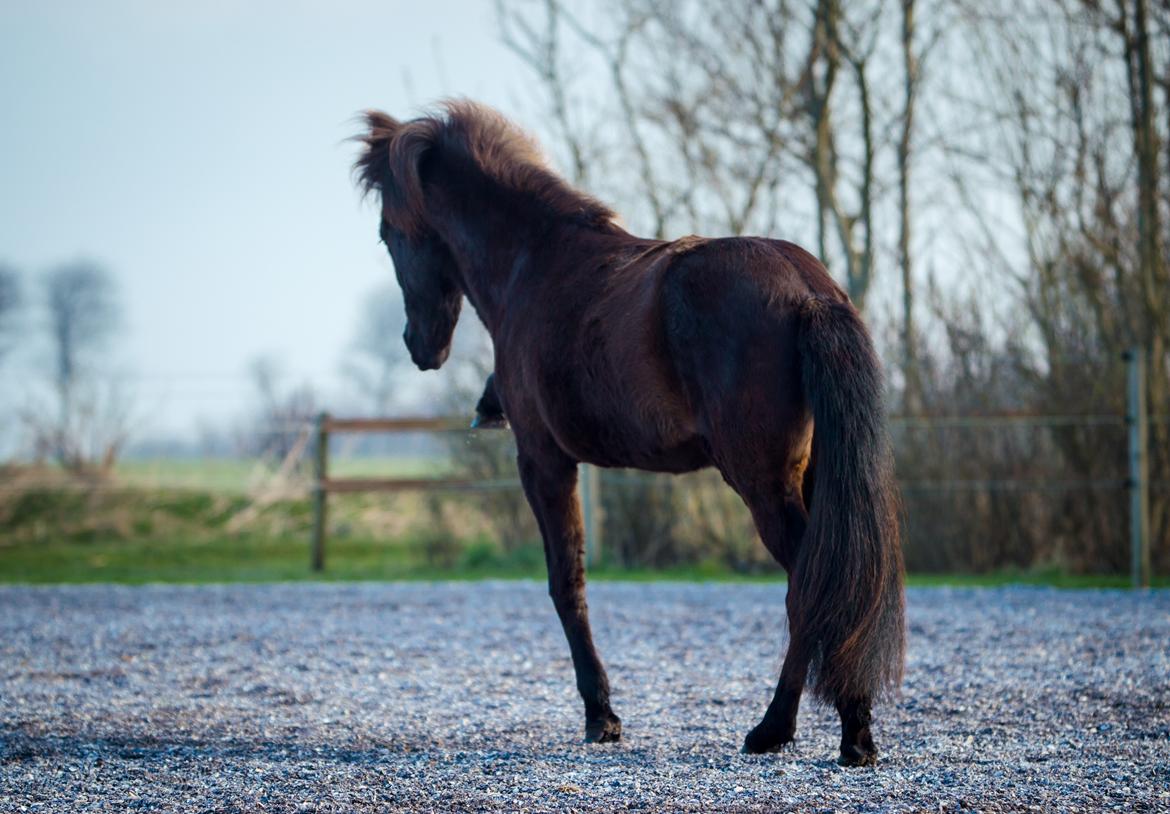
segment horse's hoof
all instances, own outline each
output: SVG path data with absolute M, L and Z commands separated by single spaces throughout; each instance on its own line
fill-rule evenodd
M 791 742 L 783 743 L 778 743 L 762 748 L 753 747 L 745 740 L 744 744 L 741 746 L 740 753 L 745 755 L 758 754 L 777 754 L 782 753 Z
M 611 713 L 607 717 L 594 721 L 587 722 L 585 732 L 584 743 L 607 743 L 620 741 L 622 732 L 621 720 Z
M 872 747 L 866 748 L 856 745 L 851 745 L 843 748 L 837 761 L 838 765 L 845 767 L 858 767 L 875 766 L 877 762 L 877 749 Z
M 471 429 L 506 429 L 508 426 L 507 418 L 502 415 L 485 415 L 477 414 L 474 418 L 471 424 Z
M 746 736 L 740 752 L 744 754 L 757 754 L 780 753 L 795 740 L 791 736 L 787 738 L 765 729 L 761 726 L 757 726 Z

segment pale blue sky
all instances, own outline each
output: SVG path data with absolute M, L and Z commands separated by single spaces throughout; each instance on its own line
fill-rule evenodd
M 377 236 L 374 207 L 360 204 L 349 177 L 355 111 L 374 106 L 405 116 L 443 95 L 466 95 L 495 105 L 540 130 L 523 68 L 499 43 L 492 1 L 432 0 L 428 2 L 208 2 L 0 0 L 0 261 L 23 271 L 29 284 L 53 263 L 85 256 L 104 264 L 118 277 L 125 305 L 125 331 L 117 354 L 138 378 L 138 397 L 153 429 L 189 427 L 197 415 L 222 415 L 238 408 L 244 364 L 259 353 L 275 353 L 295 377 L 332 387 L 364 293 L 393 275 Z M 36 361 L 27 355 L 14 363 L 27 367 Z

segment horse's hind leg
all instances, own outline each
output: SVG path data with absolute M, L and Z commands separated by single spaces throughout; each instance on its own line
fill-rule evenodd
M 763 718 L 746 736 L 742 750 L 747 753 L 761 753 L 780 750 L 783 746 L 794 741 L 800 699 L 803 691 L 809 664 L 807 655 L 793 632 L 790 637 L 789 645 L 776 689 Z M 792 603 L 788 601 L 789 613 L 792 614 Z
M 877 750 L 870 730 L 871 716 L 871 699 L 838 699 L 835 704 L 842 722 L 842 737 L 838 764 L 845 766 L 871 766 L 877 763 Z
M 743 751 L 753 753 L 776 751 L 794 740 L 799 706 L 809 667 L 809 653 L 794 622 L 797 604 L 790 589 L 786 599 L 790 638 L 779 680 L 770 703 L 761 722 L 749 732 L 744 742 Z M 763 543 L 790 575 L 807 521 L 807 515 L 798 489 L 792 486 L 778 488 L 745 496 L 751 510 Z
M 569 644 L 578 688 L 584 702 L 586 719 L 585 740 L 591 742 L 619 741 L 621 734 L 621 723 L 610 707 L 610 691 L 606 673 L 593 642 L 585 597 L 584 546 L 582 519 L 575 488 L 577 479 L 576 463 L 558 450 L 549 448 L 526 452 L 522 444 L 518 462 L 524 491 L 537 519 L 543 538 L 548 571 L 549 591 Z

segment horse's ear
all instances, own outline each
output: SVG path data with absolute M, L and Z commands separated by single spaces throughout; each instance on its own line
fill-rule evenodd
M 390 156 L 392 143 L 403 125 L 398 120 L 381 111 L 367 110 L 359 116 L 365 127 L 365 131 L 353 138 L 364 146 L 354 165 L 354 170 L 358 184 L 366 194 L 375 190 L 384 191 L 391 171 Z

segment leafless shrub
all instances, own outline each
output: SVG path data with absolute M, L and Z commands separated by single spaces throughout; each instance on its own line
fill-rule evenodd
M 255 401 L 250 418 L 242 429 L 238 431 L 236 444 L 239 454 L 270 460 L 279 466 L 304 436 L 306 429 L 317 413 L 317 398 L 312 386 L 305 384 L 288 386 L 284 383 L 280 365 L 274 357 L 262 356 L 253 360 L 249 367 Z M 298 463 L 302 467 L 307 464 L 302 460 Z

